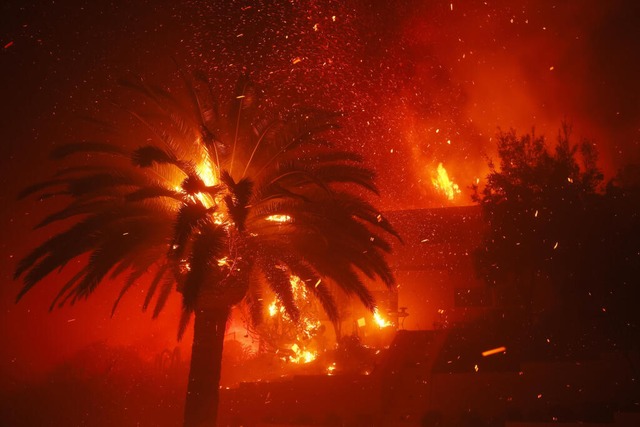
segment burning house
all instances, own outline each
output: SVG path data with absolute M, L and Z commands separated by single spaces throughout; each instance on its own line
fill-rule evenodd
M 289 319 L 280 301 L 273 295 L 266 295 L 265 321 L 257 328 L 247 330 L 247 339 L 257 353 L 275 352 L 288 362 L 306 364 L 315 360 L 321 352 L 334 347 L 342 339 L 354 339 L 371 348 L 384 348 L 390 344 L 397 329 L 417 330 L 442 329 L 471 318 L 491 304 L 484 285 L 474 274 L 472 256 L 473 249 L 479 242 L 482 226 L 479 210 L 475 207 L 453 207 L 453 208 L 388 212 L 384 214 L 394 226 L 403 240 L 393 240 L 393 250 L 390 260 L 398 285 L 396 290 L 389 290 L 381 284 L 374 283 L 370 286 L 378 307 L 372 313 L 355 300 L 346 297 L 337 299 L 341 318 L 335 325 L 331 323 L 316 300 L 301 283 L 298 277 L 292 276 L 291 284 L 296 303 L 302 308 L 300 321 L 296 323 Z M 240 312 L 237 317 L 246 318 L 247 314 Z
M 341 307 L 345 314 L 339 327 L 342 351 L 327 351 L 336 345 L 332 338 L 325 339 L 324 351 L 312 345 L 309 354 L 296 347 L 285 359 L 288 364 L 265 375 L 262 368 L 259 380 L 241 381 L 222 391 L 221 424 L 227 426 L 398 426 L 474 425 L 543 426 L 545 422 L 592 422 L 596 425 L 630 426 L 637 422 L 635 414 L 626 412 L 634 408 L 633 379 L 630 366 L 619 353 L 604 352 L 576 360 L 549 360 L 526 353 L 522 345 L 522 331 L 505 329 L 499 318 L 502 310 L 494 304 L 492 295 L 474 272 L 472 251 L 480 242 L 484 225 L 478 207 L 456 207 L 442 209 L 395 211 L 386 214 L 404 241 L 395 243 L 391 261 L 398 283 L 397 292 L 377 290 L 378 310 L 371 314 L 354 302 Z M 316 325 L 325 325 L 320 314 Z M 275 305 L 269 309 L 275 314 L 279 311 Z M 322 335 L 333 336 L 327 329 Z

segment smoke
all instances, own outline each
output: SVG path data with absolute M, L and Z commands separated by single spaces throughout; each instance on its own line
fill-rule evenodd
M 530 1 L 420 1 L 386 2 L 381 1 L 321 2 L 310 0 L 294 3 L 249 2 L 231 7 L 213 2 L 191 2 L 191 6 L 198 14 L 195 36 L 188 44 L 192 60 L 198 61 L 223 83 L 246 69 L 265 87 L 265 95 L 275 105 L 306 102 L 344 111 L 348 118 L 344 144 L 363 153 L 379 174 L 385 208 L 440 206 L 450 203 L 434 190 L 431 180 L 440 162 L 464 192 L 453 204 L 468 204 L 468 186 L 485 175 L 487 158 L 493 155 L 492 139 L 498 128 L 515 128 L 520 132 L 535 130 L 553 140 L 563 119 L 574 124 L 576 143 L 582 137 L 596 141 L 601 153 L 601 165 L 610 178 L 624 162 L 639 160 L 638 99 L 638 58 L 632 54 L 639 33 L 635 21 L 640 7 L 632 1 L 595 2 L 573 1 L 557 3 Z
M 630 56 L 639 34 L 634 17 L 639 17 L 637 4 L 629 2 L 592 2 L 572 1 L 559 4 L 532 1 L 522 2 L 493 1 L 489 2 L 423 2 L 405 3 L 404 8 L 381 6 L 388 30 L 384 35 L 386 50 L 394 52 L 390 60 L 398 65 L 387 78 L 398 82 L 395 93 L 386 93 L 387 99 L 400 99 L 387 113 L 398 120 L 387 119 L 398 133 L 411 160 L 412 174 L 408 179 L 418 192 L 420 204 L 430 205 L 442 203 L 441 197 L 434 195 L 427 176 L 441 161 L 461 188 L 465 188 L 486 173 L 486 159 L 494 154 L 493 136 L 498 128 L 514 128 L 521 132 L 537 131 L 554 140 L 562 120 L 573 123 L 575 142 L 587 137 L 595 142 L 601 154 L 601 166 L 610 177 L 626 162 L 639 160 L 638 99 L 639 85 L 635 75 L 640 71 L 637 56 Z M 470 202 L 464 198 L 457 203 Z

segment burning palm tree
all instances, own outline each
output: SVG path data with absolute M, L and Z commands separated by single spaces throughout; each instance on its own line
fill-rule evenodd
M 42 243 L 19 263 L 14 277 L 24 279 L 18 300 L 43 278 L 77 259 L 82 267 L 61 288 L 51 308 L 84 299 L 108 279 L 124 277 L 122 290 L 113 307 L 133 285 L 148 278 L 149 287 L 142 308 L 154 305 L 153 316 L 159 315 L 173 289 L 182 295 L 183 308 L 179 326 L 180 338 L 193 315 L 195 322 L 184 426 L 216 425 L 222 351 L 225 329 L 232 307 L 245 302 L 258 323 L 263 313 L 261 290 L 264 283 L 272 288 L 291 320 L 300 318 L 290 279 L 294 276 L 317 298 L 332 321 L 339 319 L 332 291 L 338 289 L 355 296 L 369 309 L 375 310 L 375 303 L 363 280 L 365 276 L 392 287 L 395 281 L 384 256 L 391 248 L 384 235 L 396 233 L 377 210 L 354 191 L 361 187 L 375 193 L 374 175 L 354 152 L 338 150 L 330 141 L 341 115 L 320 110 L 299 108 L 266 121 L 258 106 L 256 88 L 247 77 L 240 77 L 228 108 L 221 108 L 213 99 L 211 87 L 204 79 L 186 79 L 191 108 L 186 108 L 166 91 L 138 82 L 129 85 L 142 93 L 163 114 L 147 115 L 131 112 L 148 130 L 151 143 L 131 149 L 104 143 L 87 142 L 64 145 L 51 154 L 56 159 L 71 159 L 72 164 L 61 169 L 51 180 L 26 188 L 20 196 L 67 197 L 66 207 L 45 217 L 38 227 L 60 222 L 73 225 Z M 86 155 L 85 162 L 78 166 L 78 155 Z

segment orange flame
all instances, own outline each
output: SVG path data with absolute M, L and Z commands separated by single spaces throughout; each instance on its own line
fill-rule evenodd
M 326 371 L 329 376 L 333 375 L 334 372 L 336 368 L 336 364 L 334 361 L 332 364 L 327 367 Z
M 274 215 L 271 215 L 267 217 L 266 216 L 266 220 L 274 222 L 281 222 L 279 223 L 289 222 L 292 220 L 291 216 L 282 214 L 278 214 Z
M 449 177 L 447 172 L 442 163 L 439 163 L 437 169 L 437 174 L 432 180 L 434 187 L 442 194 L 446 196 L 448 200 L 453 200 L 456 195 L 461 193 L 459 186 L 452 181 Z
M 302 331 L 298 334 L 294 343 L 289 347 L 294 354 L 292 356 L 288 356 L 288 360 L 293 363 L 302 364 L 310 363 L 316 359 L 318 355 L 317 351 L 307 348 L 303 343 L 316 334 L 321 325 L 319 320 L 303 315 L 298 321 Z M 309 294 L 304 283 L 298 276 L 290 275 L 290 283 L 293 294 L 296 301 L 305 301 L 309 299 Z M 284 307 L 279 299 L 275 298 L 268 307 L 268 313 L 270 317 L 277 317 L 287 322 L 293 321 L 289 317 Z
M 373 311 L 373 316 L 376 323 L 381 329 L 393 325 L 391 322 L 381 317 L 379 313 L 377 308 Z
M 293 344 L 290 349 L 294 352 L 295 356 L 289 358 L 290 361 L 294 363 L 301 363 L 305 364 L 314 361 L 317 357 L 317 352 L 313 352 L 306 350 L 301 349 L 297 344 Z

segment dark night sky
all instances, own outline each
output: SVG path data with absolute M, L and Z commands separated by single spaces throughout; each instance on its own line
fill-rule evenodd
M 12 302 L 19 285 L 10 278 L 16 259 L 32 246 L 28 229 L 41 214 L 38 203 L 14 201 L 16 192 L 27 183 L 47 176 L 53 169 L 46 161 L 47 152 L 57 144 L 76 139 L 87 130 L 80 117 L 107 114 L 120 92 L 116 80 L 134 74 L 168 86 L 176 85 L 177 75 L 172 56 L 188 67 L 205 70 L 219 82 L 221 94 L 245 67 L 262 87 L 267 105 L 312 104 L 345 111 L 348 115 L 343 144 L 362 152 L 379 174 L 383 208 L 443 206 L 451 203 L 434 191 L 430 178 L 441 161 L 462 189 L 486 172 L 486 157 L 493 153 L 491 138 L 499 127 L 528 132 L 532 126 L 552 139 L 564 117 L 573 123 L 576 136 L 595 140 L 608 179 L 625 163 L 640 163 L 640 3 L 634 0 L 588 1 L 455 1 L 315 1 L 279 2 L 261 1 L 122 1 L 100 2 L 73 0 L 42 2 L 4 1 L 0 7 L 0 167 L 2 239 L 0 243 L 2 334 L 10 344 L 1 354 L 3 370 L 33 365 L 31 336 L 46 318 L 51 325 L 46 333 L 57 334 L 72 315 L 99 322 L 94 331 L 69 333 L 66 345 L 70 348 L 114 333 L 104 320 L 111 302 L 45 318 L 26 312 L 47 307 L 41 300 L 51 292 L 36 292 L 16 307 Z M 134 332 L 120 334 L 122 342 L 135 342 Z M 46 351 L 57 346 L 55 336 L 42 345 Z M 133 302 L 122 318 L 136 314 Z M 464 193 L 453 204 L 470 203 Z M 160 341 L 175 336 L 173 328 Z

